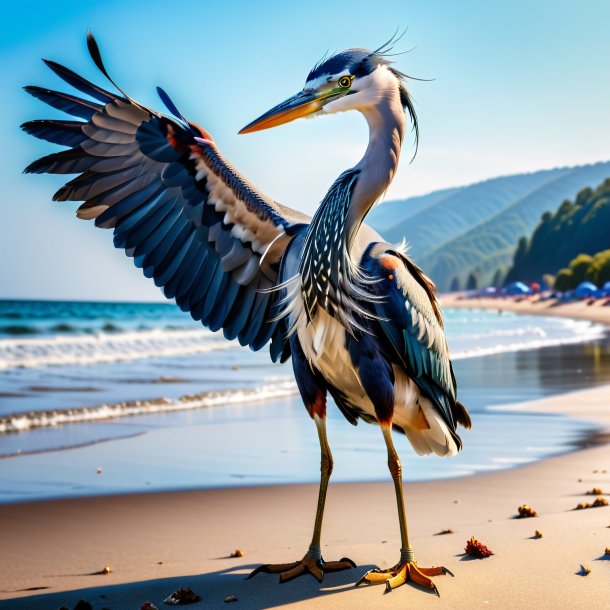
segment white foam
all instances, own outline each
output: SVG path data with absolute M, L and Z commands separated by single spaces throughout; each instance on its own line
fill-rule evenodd
M 134 401 L 111 404 L 104 404 L 92 407 L 35 412 L 19 413 L 0 418 L 0 434 L 26 431 L 36 428 L 56 427 L 67 424 L 92 422 L 130 416 L 198 409 L 223 405 L 261 401 L 293 395 L 297 392 L 296 382 L 291 377 L 279 377 L 266 380 L 270 382 L 254 388 L 224 391 L 214 391 L 181 397 L 177 399 L 162 398 L 148 401 Z
M 567 336 L 551 337 L 541 328 L 536 328 L 535 332 L 531 328 L 526 332 L 526 328 L 503 331 L 492 331 L 487 334 L 482 334 L 481 338 L 520 336 L 531 336 L 527 340 L 493 344 L 456 352 L 451 354 L 452 360 L 462 359 L 496 354 L 536 349 L 546 347 L 582 343 L 602 338 L 606 330 L 604 325 L 596 324 L 586 321 L 566 319 L 561 322 L 571 332 Z
M 172 330 L 157 329 L 151 330 L 117 333 L 101 333 L 93 335 L 65 336 L 61 335 L 41 338 L 0 339 L 0 370 L 48 366 L 89 365 L 118 362 L 155 357 L 182 356 L 217 350 L 234 348 L 235 344 L 225 340 L 222 335 L 216 335 L 205 329 Z

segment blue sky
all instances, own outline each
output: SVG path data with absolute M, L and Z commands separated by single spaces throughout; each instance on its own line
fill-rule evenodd
M 133 97 L 160 110 L 154 87 L 162 84 L 185 115 L 208 128 L 230 161 L 271 197 L 312 213 L 336 175 L 359 160 L 366 143 L 366 125 L 355 112 L 295 123 L 242 137 L 236 132 L 251 120 L 302 87 L 308 71 L 325 51 L 378 46 L 398 28 L 409 27 L 397 50 L 415 49 L 395 59 L 400 70 L 433 82 L 411 82 L 421 126 L 420 152 L 412 164 L 405 153 L 387 199 L 399 198 L 499 175 L 563 165 L 581 164 L 610 158 L 610 80 L 608 76 L 610 5 L 606 0 L 477 2 L 428 1 L 334 2 L 311 0 L 307 3 L 226 1 L 122 2 L 114 1 L 0 2 L 0 117 L 3 139 L 1 150 L 0 297 L 158 300 L 160 292 L 111 245 L 111 233 L 74 218 L 74 204 L 51 203 L 51 196 L 63 181 L 57 176 L 23 176 L 20 171 L 32 160 L 55 149 L 22 133 L 17 126 L 27 119 L 55 117 L 55 113 L 20 90 L 27 83 L 62 89 L 62 84 L 40 61 L 41 56 L 62 62 L 86 77 L 104 82 L 86 53 L 85 32 L 88 27 L 94 31 L 112 76 Z

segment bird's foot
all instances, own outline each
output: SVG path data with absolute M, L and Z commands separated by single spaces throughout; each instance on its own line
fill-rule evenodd
M 414 559 L 407 560 L 401 559 L 401 561 L 393 567 L 387 570 L 373 569 L 367 572 L 356 584 L 356 586 L 363 584 L 381 584 L 385 583 L 387 593 L 409 581 L 432 590 L 440 597 L 439 591 L 430 577 L 448 574 L 454 576 L 447 568 L 441 566 L 437 567 L 426 568 L 418 566 Z
M 351 560 L 347 558 L 343 558 L 338 561 L 327 562 L 321 557 L 320 550 L 312 545 L 306 555 L 300 560 L 292 563 L 278 564 L 269 564 L 261 565 L 249 574 L 247 578 L 251 578 L 259 573 L 280 574 L 279 583 L 284 583 L 297 577 L 308 573 L 314 576 L 319 582 L 323 582 L 324 574 L 328 572 L 335 572 L 355 568 L 356 564 Z

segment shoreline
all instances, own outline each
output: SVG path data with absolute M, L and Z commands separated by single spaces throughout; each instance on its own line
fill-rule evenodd
M 2 608 L 72 607 L 80 599 L 88 599 L 96 608 L 136 608 L 147 599 L 161 607 L 162 599 L 179 586 L 189 586 L 204 598 L 196 607 L 217 609 L 226 595 L 236 595 L 242 608 L 278 607 L 290 603 L 298 607 L 368 608 L 409 602 L 438 608 L 438 598 L 408 585 L 385 597 L 381 587 L 353 588 L 353 583 L 374 564 L 387 568 L 398 558 L 398 529 L 390 478 L 384 483 L 331 483 L 325 524 L 324 553 L 329 559 L 348 555 L 360 566 L 357 570 L 328 575 L 321 585 L 308 576 L 280 587 L 275 576 L 262 575 L 250 581 L 243 578 L 255 565 L 269 561 L 294 561 L 306 551 L 318 487 L 310 484 L 125 495 L 0 505 L 4 554 L 0 558 L 0 596 Z M 595 487 L 610 491 L 610 445 L 606 443 L 505 470 L 461 478 L 405 484 L 405 490 L 412 540 L 422 565 L 445 564 L 457 578 L 436 578 L 443 602 L 460 609 L 488 603 L 493 607 L 599 607 L 609 590 L 610 562 L 601 560 L 609 539 L 610 507 L 574 511 L 575 504 L 594 499 L 585 493 Z M 595 422 L 607 435 L 610 430 L 610 385 L 497 408 L 559 413 Z M 465 540 L 474 535 L 490 547 L 496 555 L 486 560 L 464 561 L 462 554 Z M 535 519 L 514 519 L 518 505 L 531 504 L 541 515 Z M 246 557 L 238 560 L 227 557 L 236 548 L 245 549 Z M 591 566 L 591 575 L 577 576 L 580 563 Z M 405 470 L 414 459 L 435 459 L 415 457 L 404 455 Z M 112 568 L 110 575 L 94 574 L 106 565 Z M 33 594 L 32 587 L 49 587 L 44 594 Z M 535 528 L 544 532 L 541 540 L 532 539 Z M 456 534 L 434 535 L 447 527 Z
M 585 320 L 594 323 L 598 323 L 610 326 L 610 306 L 603 306 L 599 300 L 590 305 L 585 301 L 581 301 L 562 303 L 555 299 L 541 300 L 534 298 L 525 298 L 519 301 L 509 297 L 485 298 L 487 297 L 466 298 L 464 293 L 450 293 L 440 295 L 441 304 L 443 308 L 474 309 L 481 309 L 502 312 L 506 311 L 521 314 L 557 317 Z
M 386 568 L 396 563 L 400 539 L 390 476 L 385 483 L 331 483 L 324 528 L 323 553 L 329 561 L 346 555 L 357 563 L 358 569 L 328 575 L 322 584 L 307 576 L 279 587 L 276 576 L 261 575 L 251 581 L 243 578 L 260 563 L 294 561 L 305 553 L 314 515 L 317 484 L 214 488 L 205 490 L 143 493 L 0 504 L 0 531 L 4 552 L 0 556 L 0 608 L 37 610 L 65 606 L 72 608 L 80 598 L 91 601 L 93 608 L 133 609 L 149 599 L 162 609 L 162 600 L 178 587 L 189 586 L 203 598 L 194 608 L 219 608 L 227 595 L 236 595 L 241 608 L 295 607 L 300 608 L 347 608 L 393 607 L 404 604 L 438 608 L 438 599 L 428 591 L 407 585 L 385 596 L 382 587 L 353 588 L 353 582 L 374 565 Z M 491 410 L 554 413 L 593 422 L 599 429 L 577 449 L 511 468 L 454 478 L 407 483 L 405 489 L 410 532 L 420 565 L 446 565 L 457 577 L 436 577 L 443 604 L 453 608 L 492 607 L 600 607 L 610 592 L 610 564 L 603 552 L 610 542 L 610 507 L 574 511 L 576 504 L 595 499 L 585 493 L 596 487 L 610 493 L 610 388 L 607 384 L 530 401 L 494 406 Z M 605 319 L 591 319 L 591 307 L 579 302 L 580 312 L 560 306 L 550 314 L 541 303 L 510 303 L 503 299 L 457 300 L 443 296 L 443 307 L 484 308 L 536 315 L 552 315 L 608 323 Z M 470 561 L 463 557 L 463 546 L 474 535 L 495 552 L 490 559 Z M 540 516 L 535 519 L 514 519 L 519 504 L 533 505 Z M 405 471 L 418 458 L 413 453 L 402 450 Z M 228 558 L 237 547 L 245 550 L 245 558 Z M 587 577 L 578 575 L 580 563 L 592 568 Z M 542 540 L 532 538 L 535 528 L 543 532 Z M 436 534 L 447 527 L 456 533 L 440 536 Z M 99 573 L 108 564 L 111 574 Z

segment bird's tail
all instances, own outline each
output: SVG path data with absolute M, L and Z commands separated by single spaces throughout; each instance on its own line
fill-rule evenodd
M 454 415 L 458 423 L 463 427 L 467 429 L 471 429 L 472 425 L 472 421 L 468 412 L 466 408 L 463 404 L 456 400 L 456 407 L 454 413 Z

